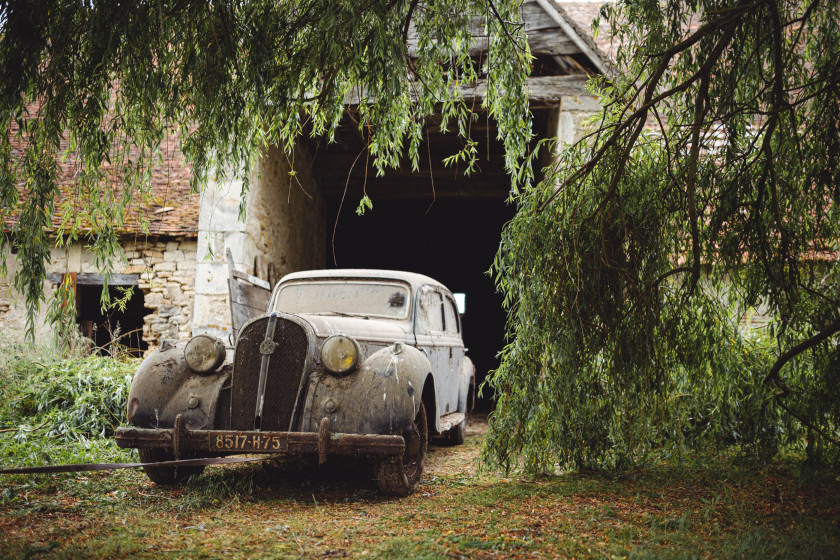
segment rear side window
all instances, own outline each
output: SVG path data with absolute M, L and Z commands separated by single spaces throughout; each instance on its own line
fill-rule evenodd
M 418 325 L 422 331 L 429 331 L 440 332 L 444 330 L 443 298 L 440 293 L 433 289 L 428 287 L 421 287 L 419 294 Z
M 444 332 L 451 334 L 458 334 L 460 331 L 460 327 L 455 305 L 453 301 L 447 297 L 444 300 Z

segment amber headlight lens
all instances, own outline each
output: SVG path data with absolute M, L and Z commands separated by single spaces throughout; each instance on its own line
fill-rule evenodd
M 226 354 L 224 344 L 217 338 L 207 335 L 197 335 L 190 340 L 185 347 L 184 354 L 187 364 L 191 370 L 197 373 L 208 373 L 217 369 L 224 361 Z
M 351 338 L 344 335 L 334 335 L 327 339 L 324 343 L 321 350 L 322 361 L 327 370 L 335 374 L 345 374 L 354 370 L 359 363 L 360 348 L 357 342 Z

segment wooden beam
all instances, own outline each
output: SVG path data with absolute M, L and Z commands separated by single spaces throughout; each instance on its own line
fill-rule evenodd
M 531 103 L 540 102 L 559 102 L 564 96 L 584 96 L 588 95 L 585 85 L 589 78 L 585 75 L 573 75 L 569 76 L 544 76 L 532 77 L 527 80 L 527 86 L 529 93 L 529 99 Z M 474 97 L 483 98 L 487 90 L 487 80 L 482 80 L 470 87 L 462 86 L 461 90 L 465 97 Z
M 529 46 L 532 54 L 565 55 L 578 54 L 582 52 L 573 40 L 569 38 L 564 34 L 558 32 L 558 27 L 553 29 L 548 29 L 536 30 L 529 32 L 528 37 Z
M 522 29 L 526 33 L 531 53 L 562 54 L 575 54 L 583 52 L 574 39 L 554 18 L 542 5 L 535 0 L 528 0 L 521 7 L 522 23 Z M 471 17 L 468 24 L 468 29 L 471 39 L 468 49 L 469 54 L 474 57 L 484 55 L 488 52 L 487 19 L 486 15 Z M 418 56 L 418 38 L 414 24 L 409 27 L 407 42 L 409 56 L 413 58 Z
M 529 91 L 529 99 L 532 104 L 540 104 L 548 102 L 559 102 L 563 96 L 580 96 L 589 95 L 585 88 L 585 84 L 588 79 L 588 75 L 571 75 L 569 76 L 537 76 L 528 78 L 526 83 Z M 487 90 L 487 79 L 482 79 L 473 84 L 459 86 L 460 93 L 467 99 L 476 98 L 483 98 Z M 349 92 L 345 99 L 345 104 L 351 106 L 359 104 L 361 96 L 357 90 Z
M 549 0 L 535 0 L 555 21 L 558 25 L 565 33 L 578 47 L 601 73 L 607 74 L 608 70 L 600 56 L 595 52 L 577 32 L 569 22 L 565 20 L 555 8 Z
M 140 274 L 112 274 L 108 282 L 108 286 L 133 286 L 137 284 L 140 278 Z M 105 284 L 105 275 L 94 273 L 80 273 L 76 275 L 75 285 L 79 285 L 96 286 Z M 59 273 L 51 273 L 46 275 L 46 279 L 52 283 L 57 284 L 61 283 L 63 275 Z

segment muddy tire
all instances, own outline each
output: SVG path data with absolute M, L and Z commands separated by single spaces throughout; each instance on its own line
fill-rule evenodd
M 407 442 L 404 456 L 380 461 L 377 467 L 377 483 L 380 491 L 385 495 L 402 497 L 407 496 L 414 492 L 421 479 L 428 442 L 428 424 L 424 405 L 421 403 L 413 423 L 401 433 Z
M 199 474 L 204 470 L 204 466 L 190 466 L 166 467 L 144 466 L 143 469 L 148 478 L 157 485 L 175 485 L 184 482 L 188 477 Z M 174 455 L 169 451 L 158 449 L 138 449 L 139 456 L 141 463 L 148 463 L 174 460 Z

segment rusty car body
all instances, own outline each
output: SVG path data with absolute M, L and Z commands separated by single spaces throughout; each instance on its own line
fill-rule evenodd
M 472 362 L 465 354 L 457 305 L 450 291 L 439 282 L 421 274 L 378 270 L 347 269 L 300 272 L 287 275 L 273 289 L 267 313 L 245 323 L 231 348 L 209 335 L 198 335 L 185 344 L 165 344 L 148 356 L 136 372 L 129 394 L 127 419 L 131 426 L 118 429 L 116 438 L 119 446 L 138 449 L 143 463 L 191 458 L 260 453 L 317 458 L 320 463 L 336 455 L 372 458 L 379 489 L 387 495 L 406 495 L 413 492 L 420 480 L 429 437 L 436 434 L 453 443 L 463 443 L 468 394 L 475 374 Z M 149 466 L 144 469 L 153 482 L 175 484 L 203 467 Z

